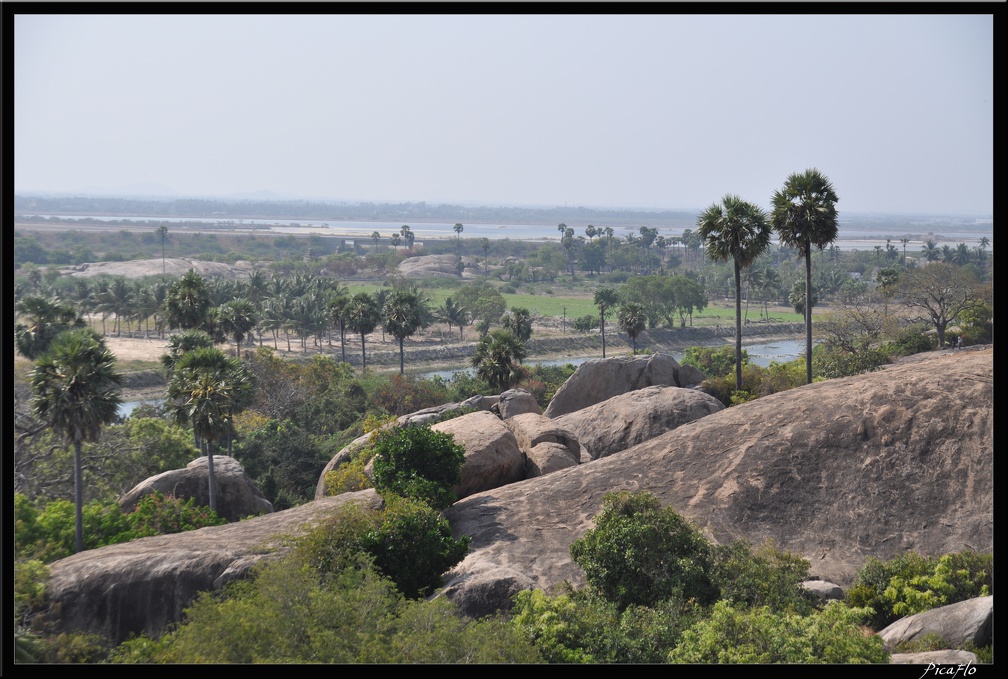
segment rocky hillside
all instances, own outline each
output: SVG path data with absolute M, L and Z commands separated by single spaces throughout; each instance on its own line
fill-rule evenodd
M 868 375 L 817 383 L 720 411 L 606 457 L 466 497 L 446 511 L 456 533 L 472 535 L 473 552 L 448 576 L 447 594 L 472 612 L 506 606 L 510 594 L 519 587 L 550 588 L 566 580 L 580 584 L 584 577 L 569 557 L 568 546 L 590 527 L 606 492 L 623 489 L 648 490 L 679 510 L 719 543 L 743 537 L 757 544 L 768 538 L 810 560 L 812 574 L 845 586 L 868 556 L 887 558 L 909 549 L 932 555 L 965 549 L 993 550 L 993 353 L 990 347 L 973 351 L 939 352 Z M 241 575 L 256 560 L 283 547 L 280 537 L 332 510 L 333 504 L 358 498 L 374 503 L 374 491 L 363 491 L 220 527 L 141 540 L 82 553 L 52 564 L 48 593 L 61 607 L 67 627 L 93 629 L 119 639 L 134 631 L 154 631 L 172 619 L 197 592 Z

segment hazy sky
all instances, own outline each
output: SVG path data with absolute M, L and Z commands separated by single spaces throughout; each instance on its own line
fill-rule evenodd
M 14 18 L 14 190 L 125 191 L 224 196 L 266 190 L 285 198 L 700 209 L 732 192 L 765 208 L 790 173 L 816 167 L 833 181 L 842 211 L 991 215 L 993 211 L 993 16 L 989 15 L 340 15 L 38 15 Z

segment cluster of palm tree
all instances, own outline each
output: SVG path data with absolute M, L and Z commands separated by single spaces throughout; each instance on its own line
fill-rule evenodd
M 782 244 L 797 249 L 805 263 L 805 301 L 813 300 L 811 261 L 812 247 L 822 249 L 834 241 L 838 234 L 836 203 L 838 199 L 833 186 L 825 176 L 813 168 L 789 176 L 782 188 L 774 192 L 772 199 L 772 211 L 769 217 L 757 206 L 731 194 L 725 195 L 720 204 L 714 203 L 701 213 L 697 221 L 697 231 L 704 243 L 707 256 L 716 261 L 732 261 L 734 265 L 736 312 L 736 388 L 741 389 L 742 380 L 741 361 L 741 289 L 742 271 L 750 267 L 769 245 L 772 231 L 776 231 Z M 812 342 L 811 303 L 804 303 L 806 331 L 806 376 L 808 384 L 812 382 Z

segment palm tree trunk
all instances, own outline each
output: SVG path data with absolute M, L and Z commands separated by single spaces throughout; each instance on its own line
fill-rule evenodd
M 736 325 L 736 390 L 741 391 L 742 387 L 741 353 L 742 351 L 742 339 L 741 335 L 742 327 L 741 294 L 741 280 L 740 267 L 737 260 L 735 260 L 735 271 Z
M 361 335 L 362 349 L 362 373 L 366 368 L 366 363 L 365 340 L 365 335 L 362 331 Z
M 216 500 L 216 488 L 213 461 L 213 455 L 207 443 L 205 436 L 202 441 L 204 454 L 207 456 L 208 464 L 209 505 L 211 510 L 216 511 L 217 507 Z
M 403 344 L 403 338 L 399 338 L 400 356 L 400 375 L 404 375 L 404 367 Z
M 82 512 L 83 498 L 82 481 L 81 460 L 82 442 L 79 440 L 74 440 L 74 477 L 75 499 L 75 544 L 77 553 L 84 551 L 83 540 L 83 523 Z
M 806 284 L 805 307 L 806 335 L 806 360 L 807 384 L 812 384 L 812 338 L 811 299 L 811 259 L 810 248 L 810 244 L 806 249 L 805 257 L 806 261 Z
M 604 314 L 604 310 L 603 309 L 600 314 L 600 319 L 602 342 L 602 357 L 605 358 L 606 356 L 605 327 Z

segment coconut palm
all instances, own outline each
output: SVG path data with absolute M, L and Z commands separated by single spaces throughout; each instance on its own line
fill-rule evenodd
M 614 288 L 607 287 L 597 289 L 594 295 L 594 304 L 598 307 L 600 314 L 600 318 L 602 341 L 602 357 L 606 358 L 605 321 L 605 317 L 612 312 L 612 308 L 618 303 L 618 297 Z
M 46 352 L 40 356 L 32 373 L 31 381 L 33 390 L 32 407 L 35 414 L 67 439 L 74 447 L 75 520 L 76 552 L 83 551 L 83 543 L 81 453 L 83 442 L 97 440 L 103 426 L 114 421 L 121 403 L 118 393 L 121 377 L 115 368 L 115 357 L 106 347 L 102 338 L 89 327 L 65 331 L 54 339 Z
M 520 378 L 518 367 L 526 355 L 525 345 L 514 333 L 505 329 L 497 329 L 480 338 L 470 364 L 475 368 L 479 377 L 485 380 L 494 389 L 502 392 L 512 387 Z
M 620 328 L 631 338 L 633 346 L 633 354 L 636 355 L 636 337 L 646 328 L 647 320 L 647 315 L 642 305 L 632 302 L 628 302 L 621 305 L 617 317 L 617 321 Z
M 366 369 L 365 335 L 374 330 L 379 320 L 379 310 L 372 296 L 367 293 L 361 292 L 352 296 L 346 305 L 343 316 L 347 327 L 359 334 L 361 339 L 362 359 L 362 371 Z
M 806 288 L 804 298 L 809 302 L 804 305 L 806 327 L 806 374 L 808 383 L 812 382 L 812 299 L 811 253 L 813 246 L 821 249 L 835 240 L 838 234 L 837 212 L 835 204 L 839 200 L 829 179 L 813 168 L 801 173 L 795 173 L 789 176 L 782 189 L 775 191 L 772 201 L 773 205 L 771 221 L 783 244 L 797 249 L 805 261 L 805 280 Z
M 444 305 L 437 310 L 441 320 L 448 324 L 450 335 L 454 325 L 460 328 L 460 342 L 463 338 L 462 334 L 464 326 L 469 323 L 469 318 L 468 313 L 465 307 L 455 302 L 456 301 L 450 296 L 445 299 Z
M 930 262 L 935 261 L 939 258 L 939 250 L 935 241 L 929 239 L 923 244 L 922 253 L 925 257 L 926 261 Z
M 736 390 L 742 390 L 742 350 L 741 271 L 751 266 L 770 243 L 771 227 L 763 211 L 753 204 L 749 203 L 734 195 L 726 194 L 720 204 L 713 203 L 697 219 L 697 234 L 702 240 L 708 257 L 715 261 L 732 260 L 734 266 L 736 321 Z

